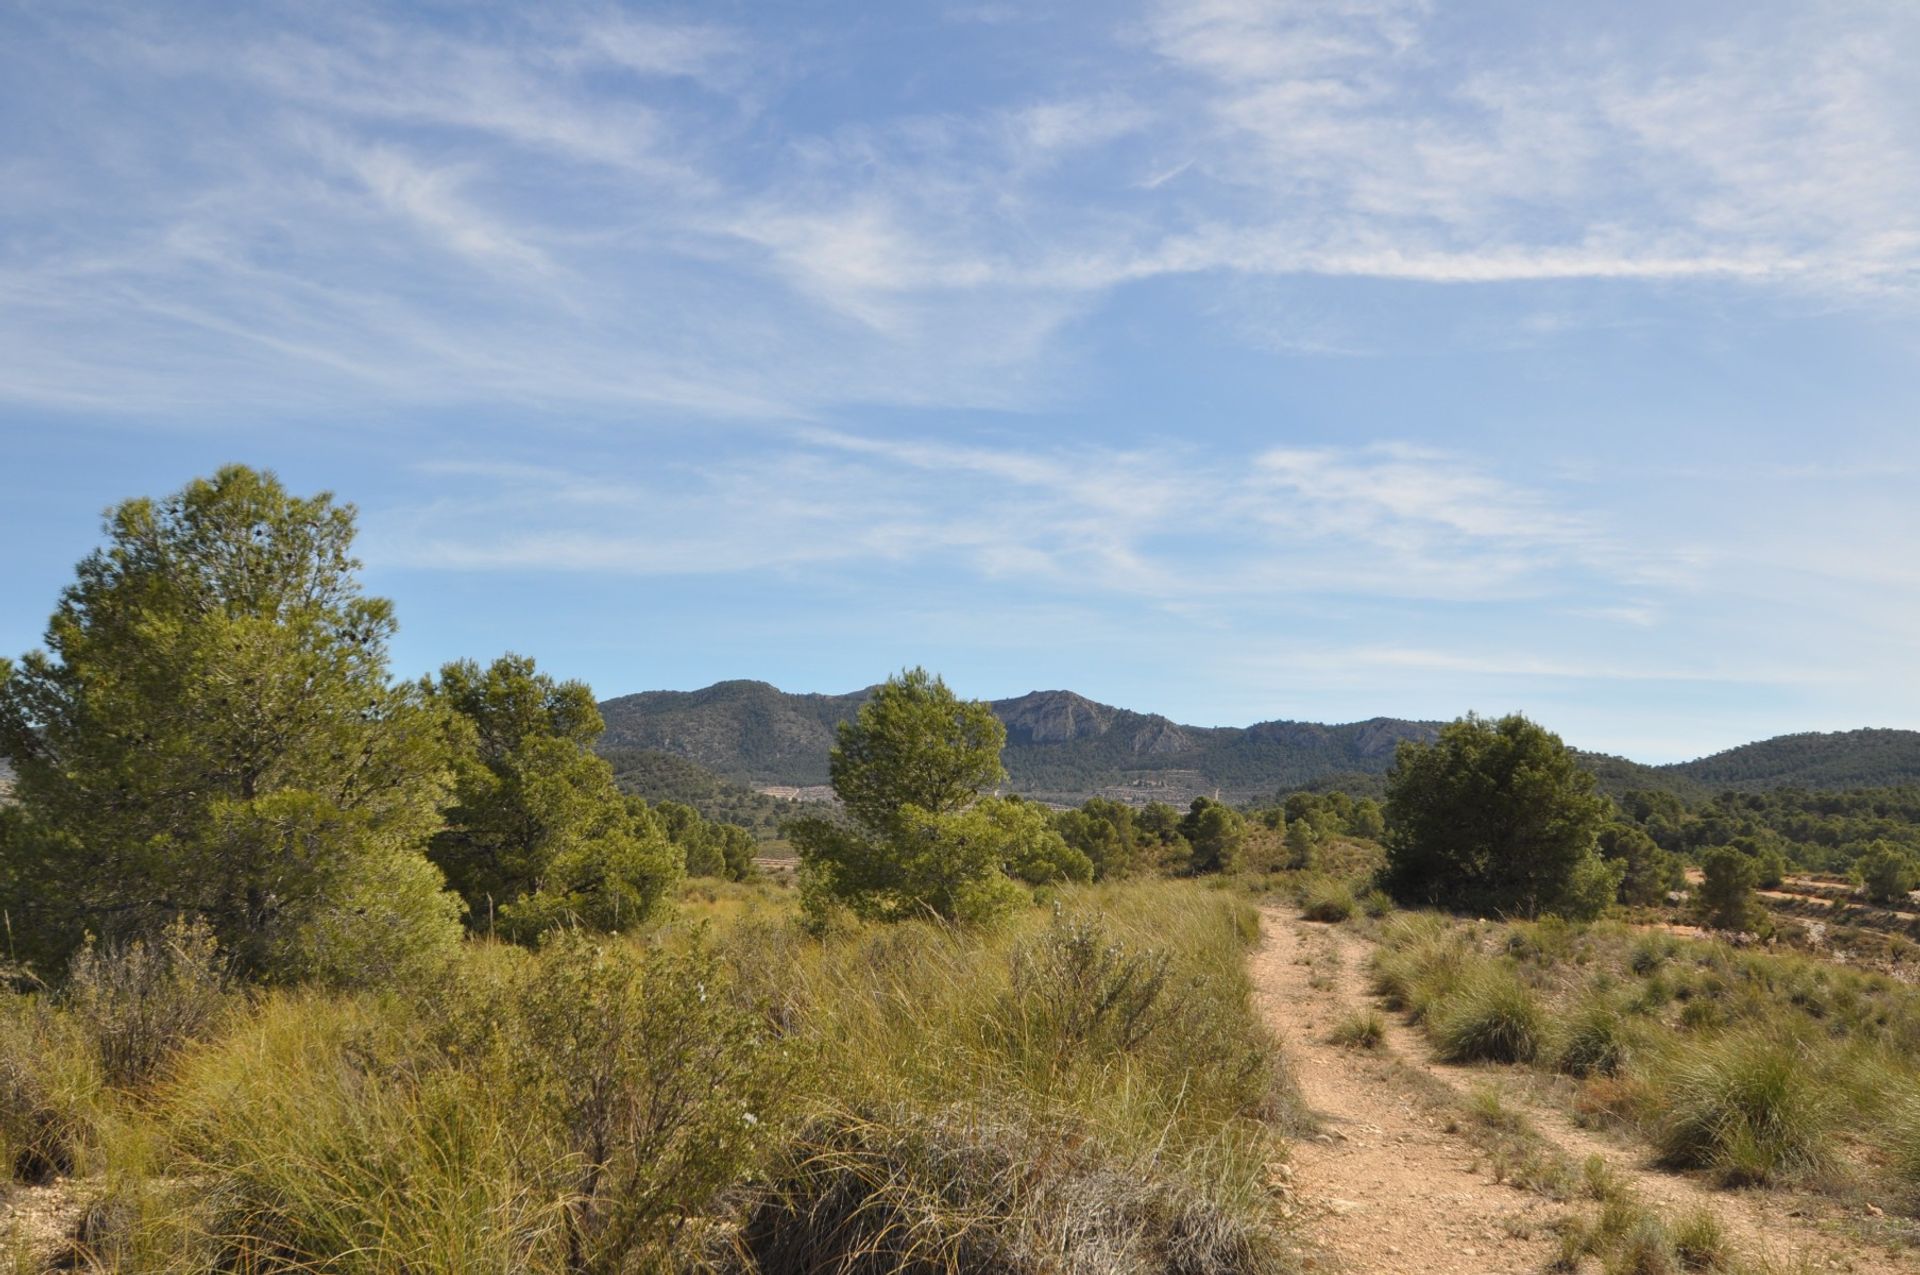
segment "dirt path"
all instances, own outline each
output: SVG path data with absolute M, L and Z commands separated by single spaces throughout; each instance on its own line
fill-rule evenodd
M 1549 1202 L 1494 1183 L 1490 1175 L 1475 1171 L 1476 1153 L 1460 1136 L 1446 1132 L 1446 1122 L 1389 1057 L 1377 1057 L 1328 1043 L 1325 1037 L 1343 1014 L 1365 1003 L 1361 970 L 1327 927 L 1309 925 L 1275 908 L 1263 912 L 1265 939 L 1251 969 L 1264 1012 L 1286 1041 L 1305 1099 L 1326 1130 L 1320 1138 L 1299 1142 L 1294 1153 L 1295 1184 L 1311 1218 L 1309 1232 L 1327 1251 L 1327 1268 L 1350 1272 L 1422 1272 L 1426 1275 L 1479 1275 L 1540 1269 L 1555 1248 L 1546 1227 L 1562 1210 Z
M 1325 1268 L 1351 1273 L 1420 1271 L 1427 1275 L 1540 1271 L 1558 1247 L 1551 1225 L 1571 1208 L 1496 1182 L 1434 1096 L 1464 1098 L 1474 1087 L 1491 1084 L 1576 1164 L 1597 1153 L 1649 1203 L 1678 1212 L 1702 1204 L 1715 1212 L 1748 1258 L 1766 1257 L 1783 1269 L 1839 1270 L 1869 1275 L 1920 1272 L 1920 1266 L 1836 1233 L 1829 1206 L 1773 1192 L 1729 1192 L 1651 1167 L 1645 1152 L 1575 1125 L 1563 1112 L 1536 1098 L 1525 1074 L 1507 1069 L 1456 1067 L 1434 1063 L 1422 1035 L 1388 1013 L 1387 1048 L 1375 1056 L 1327 1042 L 1328 1034 L 1343 1015 L 1372 1003 L 1364 977 L 1368 943 L 1347 929 L 1304 922 L 1286 908 L 1263 909 L 1264 942 L 1250 967 L 1263 1010 L 1287 1043 L 1306 1102 L 1322 1121 L 1323 1137 L 1296 1144 L 1293 1170 L 1296 1189 L 1311 1218 L 1309 1232 L 1325 1249 Z

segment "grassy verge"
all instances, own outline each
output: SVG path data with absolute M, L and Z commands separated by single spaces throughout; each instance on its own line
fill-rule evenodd
M 1615 922 L 1573 925 L 1553 920 L 1509 924 L 1463 921 L 1426 914 L 1399 914 L 1379 925 L 1372 986 L 1391 1005 L 1417 1018 L 1444 1057 L 1520 1064 L 1561 1075 L 1580 1118 L 1637 1132 L 1671 1167 L 1703 1171 L 1726 1185 L 1787 1184 L 1821 1190 L 1888 1215 L 1882 1238 L 1900 1239 L 1898 1217 L 1920 1214 L 1920 1122 L 1900 1096 L 1920 1092 L 1920 992 L 1891 979 L 1803 957 L 1639 930 Z
M 638 940 L 564 936 L 534 952 L 476 941 L 443 982 L 358 996 L 302 991 L 249 995 L 225 988 L 207 951 L 148 961 L 135 986 L 108 985 L 129 962 L 118 953 L 93 972 L 99 995 L 13 996 L 0 1005 L 0 1132 L 17 1178 L 45 1181 L 69 1173 L 83 1208 L 60 1261 L 110 1271 L 542 1272 L 691 1270 L 1284 1272 L 1294 1265 L 1270 1181 L 1298 1102 L 1252 1009 L 1243 964 L 1257 918 L 1240 897 L 1186 883 L 1156 882 L 1073 891 L 991 933 L 916 923 L 808 937 L 777 886 L 726 886 L 684 894 L 677 917 Z M 36 1269 L 52 1255 L 16 1243 L 18 1269 Z

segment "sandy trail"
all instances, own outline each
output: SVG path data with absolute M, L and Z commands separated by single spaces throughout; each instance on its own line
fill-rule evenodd
M 1286 908 L 1263 908 L 1264 939 L 1250 966 L 1261 1008 L 1286 1044 L 1307 1103 L 1322 1121 L 1325 1137 L 1297 1142 L 1293 1159 L 1294 1183 L 1325 1268 L 1349 1273 L 1418 1271 L 1432 1275 L 1483 1275 L 1541 1270 L 1558 1246 L 1550 1225 L 1573 1208 L 1494 1182 L 1463 1135 L 1446 1131 L 1450 1120 L 1420 1079 L 1463 1098 L 1480 1085 L 1496 1085 L 1507 1105 L 1524 1110 L 1539 1131 L 1577 1163 L 1597 1153 L 1649 1203 L 1676 1213 L 1704 1204 L 1718 1214 L 1744 1256 L 1769 1258 L 1783 1269 L 1836 1270 L 1868 1275 L 1920 1271 L 1920 1263 L 1866 1246 L 1839 1231 L 1837 1211 L 1829 1201 L 1764 1191 L 1730 1192 L 1652 1167 L 1645 1151 L 1575 1125 L 1563 1112 L 1532 1097 L 1526 1073 L 1514 1069 L 1447 1066 L 1433 1061 L 1423 1036 L 1388 1013 L 1387 1049 L 1379 1057 L 1328 1043 L 1327 1036 L 1341 1016 L 1373 1002 L 1364 975 L 1370 944 L 1348 929 L 1304 922 Z

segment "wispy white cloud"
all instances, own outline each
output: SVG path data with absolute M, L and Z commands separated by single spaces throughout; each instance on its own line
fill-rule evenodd
M 500 396 L 605 409 L 805 417 L 851 404 L 1020 408 L 1046 403 L 1069 375 L 1066 333 L 1123 289 L 1161 279 L 1189 279 L 1221 334 L 1304 354 L 1369 350 L 1365 331 L 1297 334 L 1245 280 L 1366 279 L 1464 287 L 1594 282 L 1739 288 L 1819 306 L 1913 303 L 1920 274 L 1920 131 L 1905 70 L 1920 53 L 1920 13 L 1898 5 L 1753 8 L 1704 37 L 1684 13 L 1622 29 L 1575 10 L 1488 41 L 1465 10 L 1404 0 L 1143 2 L 1074 32 L 1078 56 L 1046 77 L 980 79 L 978 92 L 909 109 L 877 93 L 861 112 L 814 111 L 812 76 L 887 74 L 891 67 L 820 67 L 768 32 L 571 5 L 501 17 L 263 6 L 216 25 L 126 9 L 20 12 L 0 66 L 46 124 L 0 143 L 0 215 L 28 231 L 0 250 L 0 395 L 16 401 L 118 403 L 138 412 L 205 408 L 210 383 L 244 411 L 289 392 L 331 405 L 397 391 L 410 401 L 457 402 Z M 972 13 L 968 39 L 1029 41 L 1031 15 Z M 123 83 L 138 112 L 79 87 L 94 78 Z
M 399 519 L 377 538 L 383 560 L 420 566 L 610 571 L 651 574 L 777 570 L 811 564 L 930 563 L 974 577 L 1159 607 L 1201 607 L 1294 593 L 1465 600 L 1531 597 L 1560 589 L 1553 576 L 1571 570 L 1605 576 L 1622 551 L 1601 529 L 1454 456 L 1397 446 L 1265 452 L 1242 463 L 1221 463 L 1174 444 L 1132 449 L 961 445 L 807 429 L 803 448 L 745 453 L 729 461 L 677 467 L 648 479 L 589 476 L 547 468 L 435 464 L 430 471 L 464 491 Z

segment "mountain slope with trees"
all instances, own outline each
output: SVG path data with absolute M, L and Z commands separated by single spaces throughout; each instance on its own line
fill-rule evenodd
M 1431 742 L 1440 724 L 1383 717 L 1341 725 L 1271 720 L 1243 728 L 1192 726 L 1054 689 L 991 702 L 1006 731 L 1006 790 L 1074 805 L 1093 795 L 1184 803 L 1196 794 L 1237 802 L 1264 801 L 1297 790 L 1338 788 L 1355 795 L 1379 795 L 1400 741 Z M 600 707 L 607 724 L 602 752 L 645 750 L 686 759 L 737 785 L 825 785 L 835 729 L 870 699 L 872 688 L 841 695 L 788 694 L 762 681 L 728 681 L 694 692 L 655 691 L 607 700 Z M 1899 729 L 1780 736 L 1683 763 L 1652 766 L 1605 754 L 1582 752 L 1578 758 L 1610 795 L 1637 790 L 1670 792 L 1693 802 L 1724 790 L 1760 791 L 1789 786 L 1838 789 L 1920 782 L 1920 732 Z

